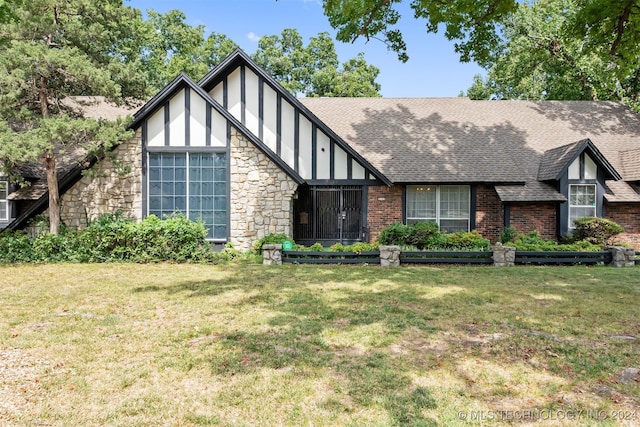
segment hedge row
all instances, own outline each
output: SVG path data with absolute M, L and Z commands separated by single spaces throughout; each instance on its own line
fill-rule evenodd
M 119 214 L 105 214 L 82 231 L 64 230 L 58 235 L 46 233 L 33 238 L 21 232 L 7 232 L 0 234 L 0 263 L 33 262 L 136 262 L 141 263 L 167 261 L 180 262 L 214 262 L 231 259 L 239 255 L 231 247 L 221 252 L 214 252 L 206 239 L 207 231 L 203 223 L 190 221 L 182 215 L 175 215 L 162 220 L 152 214 L 140 222 L 124 218 Z

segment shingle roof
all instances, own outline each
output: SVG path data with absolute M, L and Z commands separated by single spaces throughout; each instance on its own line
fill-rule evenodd
M 640 117 L 621 103 L 614 102 L 566 101 L 473 101 L 466 98 L 303 98 L 301 102 L 394 183 L 423 182 L 484 182 L 496 184 L 502 200 L 558 200 L 562 197 L 549 185 L 538 182 L 538 174 L 545 152 L 589 138 L 597 149 L 625 181 L 640 176 L 632 167 L 623 167 L 620 151 L 640 150 Z M 546 160 L 552 166 L 551 155 L 547 154 Z
M 135 110 L 137 103 L 132 106 L 117 105 L 99 96 L 76 96 L 64 99 L 63 104 L 88 118 L 98 119 L 113 120 L 131 115 Z M 17 173 L 30 181 L 32 185 L 16 190 L 7 197 L 11 200 L 38 200 L 47 190 L 45 167 L 39 162 L 21 164 L 17 166 Z M 86 151 L 79 147 L 65 147 L 57 157 L 57 176 L 61 178 L 78 166 L 83 164 L 87 155 Z

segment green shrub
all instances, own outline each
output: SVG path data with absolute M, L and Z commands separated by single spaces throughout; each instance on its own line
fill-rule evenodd
M 417 222 L 408 226 L 408 232 L 405 239 L 405 244 L 417 247 L 419 249 L 432 249 L 442 247 L 444 240 L 443 236 L 440 232 L 438 224 L 434 222 L 429 221 L 427 222 Z
M 541 238 L 537 231 L 531 231 L 533 232 L 519 234 L 508 246 L 513 246 L 520 251 L 599 251 L 603 248 L 599 245 L 595 245 L 590 242 L 584 240 L 575 242 L 571 244 L 559 244 L 554 240 Z
M 604 246 L 610 238 L 625 231 L 620 225 L 608 219 L 595 217 L 586 217 L 574 220 L 575 228 L 572 234 L 574 239 L 577 241 L 584 240 L 594 244 Z
M 378 238 L 378 242 L 383 245 L 406 245 L 406 238 L 409 231 L 408 226 L 401 223 L 396 222 L 384 228 L 381 232 Z
M 458 232 L 443 235 L 443 248 L 447 249 L 462 250 L 488 250 L 490 245 L 490 241 L 484 238 L 475 230 L 468 232 Z
M 295 244 L 295 242 L 285 234 L 279 234 L 271 233 L 264 236 L 258 240 L 253 244 L 253 250 L 260 254 L 263 245 L 268 244 L 281 244 L 288 240 Z
M 22 232 L 13 232 L 5 231 L 0 234 L 0 263 L 9 263 L 30 262 L 35 261 L 32 239 Z
M 505 243 L 511 242 L 516 238 L 518 234 L 516 229 L 511 226 L 509 226 L 504 228 L 500 235 L 500 242 L 503 244 L 507 244 Z

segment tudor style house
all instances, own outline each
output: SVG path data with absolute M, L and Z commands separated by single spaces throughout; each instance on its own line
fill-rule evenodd
M 616 221 L 626 229 L 621 239 L 640 247 L 640 117 L 620 103 L 569 101 L 472 101 L 467 99 L 295 98 L 262 70 L 242 50 L 237 50 L 197 83 L 182 74 L 136 112 L 131 126 L 136 137 L 116 148 L 115 157 L 100 161 L 91 177 L 81 175 L 82 165 L 77 161 L 61 173 L 62 219 L 68 226 L 82 227 L 102 213 L 118 210 L 137 220 L 152 214 L 160 216 L 179 211 L 206 224 L 211 242 L 230 242 L 245 250 L 267 233 L 286 233 L 300 243 L 374 241 L 384 227 L 394 222 L 436 221 L 442 229 L 450 232 L 476 230 L 494 242 L 505 227 L 512 226 L 523 232 L 538 230 L 544 238 L 558 238 L 570 232 L 575 218 L 598 215 Z M 0 227 L 25 228 L 30 218 L 47 210 L 47 192 L 34 177 L 33 188 L 12 192 L 8 182 L 0 178 Z

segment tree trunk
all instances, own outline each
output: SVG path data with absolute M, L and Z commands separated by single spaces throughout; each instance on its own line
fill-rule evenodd
M 50 233 L 55 234 L 59 234 L 60 222 L 60 209 L 59 194 L 55 155 L 50 154 L 44 157 L 45 168 L 46 170 L 49 200 Z

